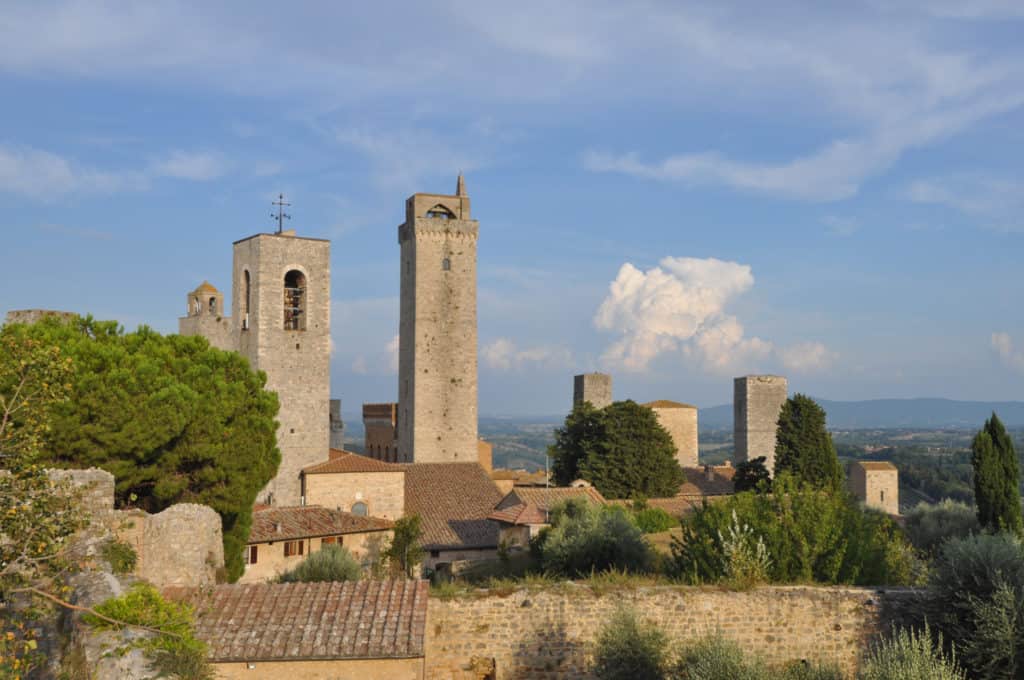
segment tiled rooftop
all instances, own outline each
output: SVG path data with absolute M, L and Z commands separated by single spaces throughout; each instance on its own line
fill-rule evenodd
M 875 471 L 887 471 L 885 470 L 897 471 L 897 467 L 893 463 L 886 461 L 858 461 L 853 464 L 861 466 L 864 470 Z
M 649 408 L 656 408 L 665 409 L 670 408 L 691 409 L 695 409 L 698 407 L 688 404 L 667 400 L 658 400 L 642 404 Z
M 687 513 L 700 506 L 705 500 L 712 501 L 726 497 L 734 493 L 733 479 L 735 468 L 728 465 L 711 466 L 711 479 L 708 479 L 707 469 L 703 466 L 683 468 L 686 479 L 675 496 L 663 498 L 651 498 L 646 501 L 649 506 L 659 508 L 677 517 Z
M 364 581 L 354 582 L 220 585 L 210 589 L 171 588 L 164 592 L 168 598 L 187 601 L 195 607 L 196 636 L 209 646 L 209 660 L 213 662 L 283 661 L 331 659 L 412 658 L 423 656 L 429 582 L 400 580 Z
M 254 511 L 252 529 L 247 543 L 253 544 L 313 537 L 387 530 L 393 527 L 392 522 L 380 518 L 360 516 L 319 506 L 296 506 L 294 507 L 266 507 Z
M 337 473 L 386 472 L 402 472 L 401 466 L 371 458 L 351 452 L 331 448 L 328 460 L 303 469 L 303 473 L 308 474 Z
M 585 498 L 594 503 L 603 504 L 607 502 L 595 488 L 589 487 L 517 487 L 501 500 L 489 517 L 493 520 L 509 524 L 544 524 L 548 522 L 547 512 L 554 506 L 570 498 L 579 497 Z
M 492 548 L 498 545 L 498 525 L 487 518 L 502 499 L 502 494 L 484 469 L 478 463 L 421 463 L 398 465 L 405 470 L 405 514 L 420 514 L 423 531 L 423 545 L 424 549 L 458 548 Z

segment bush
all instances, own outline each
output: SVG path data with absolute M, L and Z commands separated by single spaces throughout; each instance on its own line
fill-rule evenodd
M 310 582 L 349 581 L 358 581 L 362 574 L 361 566 L 344 546 L 327 544 L 317 552 L 313 552 L 293 569 L 282 574 L 277 578 L 280 583 Z
M 573 578 L 609 570 L 632 572 L 643 572 L 649 570 L 653 559 L 650 548 L 641 531 L 633 522 L 625 509 L 619 506 L 596 506 L 581 498 L 576 498 L 554 507 L 551 512 L 551 526 L 539 547 L 542 569 L 547 572 Z
M 717 633 L 705 637 L 683 650 L 678 660 L 671 668 L 668 677 L 678 680 L 842 680 L 845 676 L 836 666 L 796 662 L 782 668 L 773 668 L 757 657 L 746 655 L 739 644 Z
M 727 540 L 734 524 L 739 523 L 750 540 L 763 542 L 771 561 L 767 571 L 768 581 L 776 583 L 800 583 L 813 582 L 834 584 L 891 585 L 908 583 L 913 579 L 916 565 L 913 555 L 897 526 L 884 514 L 863 508 L 848 494 L 820 490 L 797 482 L 786 473 L 774 479 L 772 494 L 738 493 L 726 500 L 700 507 L 683 520 L 682 538 L 673 539 L 670 569 L 675 576 L 691 583 L 721 582 L 730 578 L 736 553 Z
M 663 509 L 657 508 L 645 507 L 635 512 L 634 516 L 634 520 L 636 524 L 644 534 L 661 533 L 679 525 L 679 521 Z
M 141 583 L 133 586 L 125 595 L 107 600 L 93 608 L 97 613 L 127 624 L 157 629 L 168 634 L 136 639 L 132 644 L 144 650 L 149 658 L 153 660 L 162 677 L 174 677 L 183 680 L 212 680 L 214 676 L 212 667 L 207 660 L 207 646 L 194 636 L 193 610 L 189 605 L 165 600 L 155 588 L 148 584 Z M 112 623 L 91 614 L 86 614 L 82 619 L 96 629 L 122 629 L 127 626 Z
M 945 541 L 951 537 L 962 538 L 981 531 L 975 510 L 963 502 L 946 499 L 936 504 L 919 503 L 905 515 L 905 532 L 907 537 L 916 548 L 929 555 L 934 556 Z
M 656 626 L 639 622 L 632 610 L 620 609 L 603 628 L 598 638 L 594 655 L 594 675 L 601 680 L 659 680 L 665 677 L 665 669 L 667 662 L 667 638 Z
M 138 557 L 136 552 L 130 544 L 114 539 L 112 539 L 104 544 L 101 549 L 101 555 L 103 559 L 110 563 L 112 569 L 115 574 L 127 574 L 132 572 L 136 568 Z
M 1018 538 L 1006 533 L 994 535 L 982 534 L 946 541 L 935 562 L 927 600 L 921 612 L 957 649 L 964 664 L 978 678 L 1015 678 L 1024 668 L 1024 548 Z
M 890 639 L 877 642 L 863 660 L 857 680 L 967 680 L 952 654 L 948 659 L 942 652 L 941 638 L 933 644 L 930 632 L 927 626 L 920 633 L 909 629 L 898 630 Z

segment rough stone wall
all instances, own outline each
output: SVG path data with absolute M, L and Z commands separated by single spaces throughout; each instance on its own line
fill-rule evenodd
M 340 399 L 331 399 L 329 405 L 329 425 L 330 429 L 329 436 L 329 445 L 331 449 L 336 449 L 340 450 L 344 449 L 344 422 L 341 413 L 342 403 Z
M 200 335 L 206 338 L 212 346 L 224 350 L 235 351 L 236 347 L 232 319 L 227 317 L 202 314 L 179 318 L 179 335 Z
M 304 479 L 307 505 L 318 505 L 350 512 L 353 504 L 359 501 L 367 503 L 369 516 L 393 520 L 401 518 L 404 513 L 404 471 L 399 470 L 392 472 L 335 473 L 307 474 Z
M 17 323 L 30 325 L 44 318 L 55 317 L 65 321 L 70 321 L 78 316 L 77 313 L 64 311 L 35 309 L 27 310 L 12 310 L 7 312 L 5 319 L 5 323 Z
M 695 407 L 684 406 L 666 408 L 656 407 L 652 408 L 661 425 L 671 436 L 676 449 L 676 459 L 681 467 L 698 467 L 698 411 Z
M 399 385 L 399 462 L 468 462 L 477 460 L 477 325 L 476 280 L 478 223 L 470 218 L 468 197 L 416 194 L 407 201 L 406 222 L 399 227 L 399 242 L 401 247 Z M 426 217 L 427 211 L 437 204 L 445 206 L 455 219 Z
M 303 468 L 321 461 L 330 444 L 329 389 L 330 319 L 330 270 L 328 241 L 296 237 L 286 234 L 260 234 L 234 243 L 232 310 L 235 318 L 248 314 L 248 329 L 236 329 L 238 350 L 249 358 L 252 367 L 267 374 L 267 389 L 277 393 L 280 401 L 278 440 L 282 460 L 277 477 L 264 490 L 273 494 L 273 505 L 301 505 L 300 473 Z M 284 325 L 284 278 L 291 269 L 301 271 L 306 278 L 305 330 L 285 330 Z M 245 311 L 245 272 L 249 273 L 249 310 Z
M 717 631 L 774 665 L 802 659 L 835 662 L 852 675 L 867 641 L 882 628 L 881 596 L 876 590 L 853 588 L 768 587 L 741 592 L 685 587 L 648 587 L 597 595 L 586 585 L 569 585 L 542 590 L 522 589 L 510 595 L 469 596 L 452 599 L 431 598 L 428 605 L 425 677 L 448 680 L 479 678 L 471 669 L 473 662 L 493 661 L 497 680 L 526 677 L 543 679 L 588 678 L 594 641 L 605 624 L 620 605 L 632 607 L 641 618 L 657 625 L 669 637 L 671 649 Z
M 788 386 L 786 378 L 781 376 L 756 375 L 734 378 L 734 461 L 738 462 L 747 461 L 763 455 L 766 459 L 765 464 L 770 474 L 774 473 L 775 450 L 777 425 L 780 410 L 787 398 Z
M 363 404 L 364 440 L 365 455 L 384 461 L 395 462 L 398 458 L 398 439 L 397 416 L 399 405 L 395 403 Z
M 573 405 L 585 401 L 590 402 L 594 407 L 599 409 L 604 408 L 612 403 L 612 376 L 604 373 L 589 373 L 574 376 L 574 384 Z
M 848 467 L 847 484 L 850 492 L 867 507 L 877 509 L 892 515 L 899 514 L 899 500 L 898 471 L 894 469 L 884 469 L 876 470 L 868 469 L 857 463 L 853 463 Z
M 493 471 L 493 444 L 482 439 L 479 439 L 477 443 L 478 451 L 478 462 L 483 469 L 489 473 Z

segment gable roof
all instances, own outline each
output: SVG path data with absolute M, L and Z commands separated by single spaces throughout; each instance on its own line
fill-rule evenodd
M 689 404 L 668 400 L 655 400 L 657 401 L 648 402 L 642 405 L 649 408 L 668 409 L 668 408 L 689 409 L 697 410 L 697 407 Z
M 254 544 L 314 537 L 387 530 L 393 527 L 392 522 L 380 518 L 360 516 L 319 506 L 297 506 L 295 507 L 265 507 L 254 511 L 252 528 L 247 544 Z
M 856 461 L 854 464 L 867 471 L 897 471 L 897 467 L 892 463 L 888 461 Z
M 597 504 L 607 504 L 606 500 L 594 487 L 516 487 L 504 497 L 489 516 L 490 519 L 503 523 L 516 525 L 531 524 L 548 524 L 548 511 L 557 504 L 574 497 L 581 497 Z
M 195 608 L 196 636 L 209 646 L 208 657 L 211 662 L 282 661 L 336 659 L 413 658 L 423 656 L 429 582 L 408 580 L 362 581 L 355 582 L 219 585 L 211 589 L 171 588 L 164 591 L 167 597 L 188 602 Z
M 402 472 L 401 466 L 354 453 L 337 449 L 330 449 L 328 460 L 302 469 L 304 474 L 343 473 L 388 472 Z
M 729 496 L 734 493 L 733 477 L 736 469 L 730 465 L 721 466 L 709 466 L 712 478 L 708 480 L 708 468 L 703 466 L 683 468 L 686 479 L 675 496 L 664 498 L 651 498 L 646 501 L 649 506 L 659 508 L 676 517 L 683 515 L 702 505 L 704 501 L 712 502 Z
M 400 465 L 405 471 L 405 514 L 420 514 L 423 529 L 422 546 L 426 549 L 477 548 L 492 548 L 498 545 L 498 525 L 487 518 L 502 498 L 502 494 L 486 472 L 477 462 L 464 463 L 417 463 Z

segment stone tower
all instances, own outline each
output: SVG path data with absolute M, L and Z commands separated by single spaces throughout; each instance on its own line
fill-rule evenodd
M 277 442 L 282 458 L 278 473 L 257 500 L 278 505 L 298 505 L 302 503 L 299 473 L 303 468 L 323 460 L 329 447 L 332 420 L 329 411 L 330 293 L 329 241 L 298 237 L 293 230 L 275 234 L 258 234 L 234 243 L 232 316 L 223 316 L 223 294 L 206 282 L 187 295 L 188 315 L 178 320 L 181 335 L 204 335 L 216 347 L 239 352 L 248 358 L 252 368 L 267 373 L 266 389 L 277 393 L 279 402 Z
M 612 376 L 604 373 L 589 373 L 574 376 L 573 405 L 585 401 L 590 402 L 595 408 L 600 409 L 604 408 L 612 403 Z
M 759 375 L 734 378 L 734 461 L 739 462 L 747 461 L 761 456 L 765 456 L 765 464 L 770 475 L 774 473 L 775 451 L 777 424 L 780 411 L 787 398 L 788 386 L 786 378 L 781 376 Z
M 659 423 L 671 436 L 676 449 L 675 456 L 681 467 L 698 467 L 699 457 L 698 408 L 691 405 L 668 400 L 659 400 L 643 404 L 654 411 Z
M 406 200 L 406 221 L 397 229 L 401 252 L 399 368 L 398 459 L 404 462 L 468 462 L 477 460 L 477 334 L 476 279 L 478 222 L 471 219 L 469 198 L 460 174 L 455 195 L 415 194 Z

